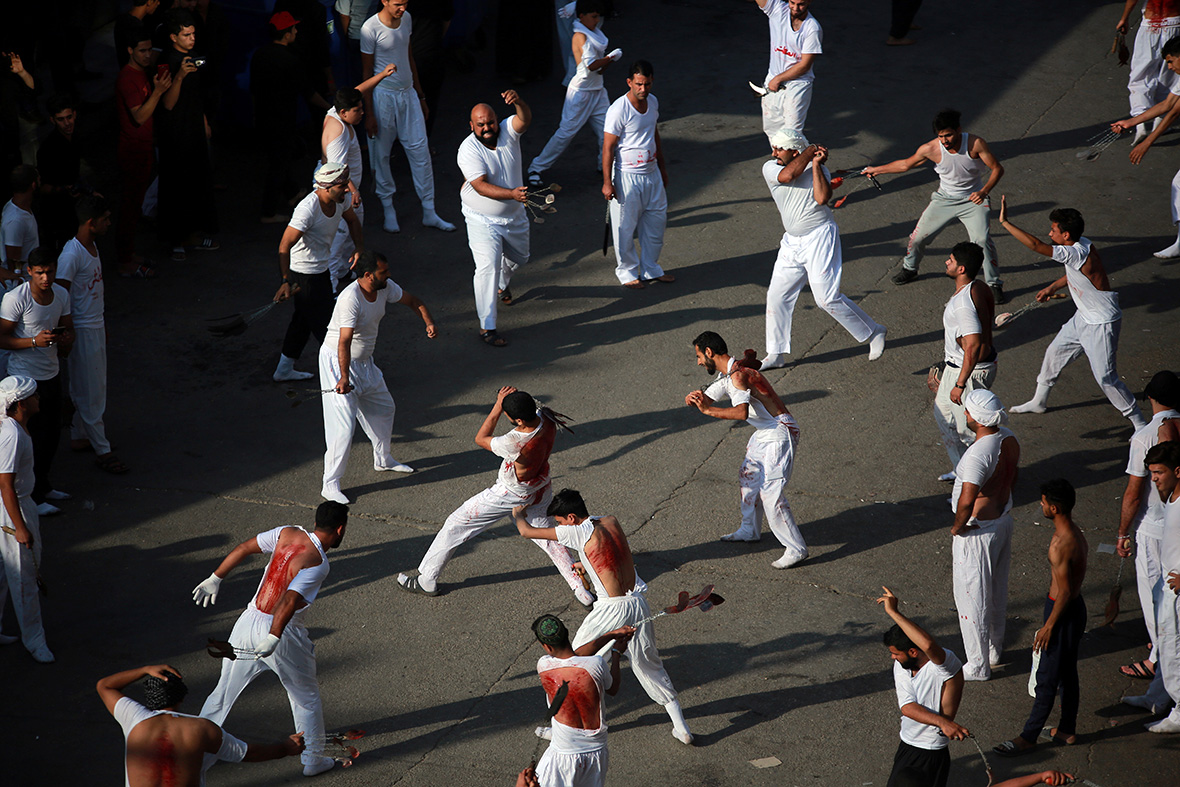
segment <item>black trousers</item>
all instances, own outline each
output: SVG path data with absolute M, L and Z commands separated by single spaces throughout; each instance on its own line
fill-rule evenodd
M 1035 744 L 1053 708 L 1059 689 L 1061 697 L 1061 712 L 1058 727 L 1059 736 L 1075 734 L 1079 707 L 1080 691 L 1077 664 L 1080 641 L 1084 633 L 1087 615 L 1084 600 L 1079 595 L 1071 601 L 1051 633 L 1049 643 L 1041 653 L 1036 678 L 1035 696 L 1032 711 L 1020 736 L 1028 743 Z M 1054 600 L 1046 598 L 1043 620 L 1047 620 L 1054 606 Z
M 293 313 L 282 346 L 282 354 L 296 360 L 303 350 L 309 338 L 314 335 L 319 342 L 323 342 L 334 306 L 331 274 L 328 270 L 318 274 L 303 274 L 291 271 L 288 278 L 292 288 L 299 288 L 292 294 Z
M 898 39 L 905 38 L 909 31 L 914 18 L 922 3 L 922 0 L 892 0 L 892 11 L 890 31 L 890 36 Z
M 213 173 L 207 144 L 202 135 L 191 139 L 162 141 L 158 147 L 159 157 L 158 173 L 159 183 L 158 210 L 160 230 L 163 240 L 170 246 L 184 246 L 193 232 L 202 231 L 212 234 L 218 232 L 218 225 L 213 187 Z
M 266 168 L 262 198 L 262 215 L 267 216 L 291 213 L 287 201 L 297 193 L 297 187 L 291 175 L 292 163 L 296 157 L 299 146 L 296 127 L 280 129 L 268 129 L 263 132 L 260 140 Z
M 63 398 L 62 392 L 61 373 L 47 380 L 37 380 L 40 408 L 38 413 L 30 418 L 27 426 L 33 446 L 35 483 L 31 495 L 33 501 L 39 504 L 45 502 L 45 494 L 53 488 L 49 478 L 49 472 L 59 444 L 60 438 Z
M 934 750 L 922 749 L 900 741 L 887 787 L 946 787 L 949 774 L 950 762 L 949 750 L 945 748 Z

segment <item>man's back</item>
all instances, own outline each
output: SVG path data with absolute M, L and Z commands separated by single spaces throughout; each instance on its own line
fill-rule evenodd
M 220 730 L 212 721 L 162 713 L 137 723 L 127 738 L 127 784 L 131 787 L 195 787 L 202 783 L 203 760 L 207 750 L 219 744 Z
M 610 598 L 621 596 L 634 589 L 636 575 L 633 557 L 626 536 L 616 518 L 608 516 L 593 522 L 593 533 L 585 544 L 583 553 L 585 561 L 589 563 Z

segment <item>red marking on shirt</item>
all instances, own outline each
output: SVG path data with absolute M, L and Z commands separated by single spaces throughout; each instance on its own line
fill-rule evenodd
M 554 445 L 557 429 L 556 424 L 548 419 L 543 417 L 541 426 L 535 431 L 533 436 L 521 448 L 515 463 L 516 476 L 519 482 L 528 485 L 540 483 L 549 477 L 549 458 Z
M 156 751 L 154 759 L 156 778 L 159 784 L 171 787 L 175 784 L 175 746 L 166 732 L 156 743 Z
M 792 51 L 785 46 L 779 46 L 774 49 L 775 52 L 797 60 L 802 58 L 799 54 Z
M 294 544 L 276 550 L 268 566 L 261 586 L 255 598 L 255 606 L 262 612 L 266 614 L 272 614 L 275 606 L 286 590 L 293 576 L 288 576 L 288 568 L 292 559 L 306 551 L 307 546 L 303 544 Z
M 597 686 L 589 673 L 579 667 L 562 667 L 548 670 L 540 674 L 541 682 L 550 702 L 563 681 L 568 681 L 569 685 L 567 696 L 555 717 L 557 721 L 568 726 L 592 730 L 598 729 L 600 725 L 600 700 Z

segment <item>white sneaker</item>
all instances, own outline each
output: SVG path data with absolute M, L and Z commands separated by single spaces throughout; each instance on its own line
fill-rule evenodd
M 792 555 L 787 552 L 778 560 L 772 562 L 771 567 L 778 569 L 786 569 L 798 565 L 807 559 L 808 555 L 805 553 L 801 555 Z
M 693 744 L 694 738 L 692 734 L 687 730 L 679 731 L 673 728 L 671 735 L 682 743 L 690 746 Z
M 72 495 L 68 493 L 53 489 L 52 489 L 45 493 L 45 498 L 49 500 L 67 500 L 72 499 Z
M 1159 721 L 1146 724 L 1145 727 L 1151 732 L 1161 734 L 1169 734 L 1180 733 L 1180 721 L 1172 719 L 1171 715 Z
M 385 466 L 374 465 L 374 470 L 380 472 L 391 471 L 401 473 L 411 473 L 415 472 L 414 468 L 392 459 L 392 464 Z
M 338 485 L 335 485 L 331 487 L 325 486 L 321 488 L 321 496 L 328 500 L 336 502 L 345 505 L 350 504 L 350 500 L 343 494 Z
M 306 777 L 312 777 L 331 770 L 334 766 L 336 761 L 334 759 L 326 757 L 319 757 L 310 763 L 304 765 L 303 774 Z
M 760 542 L 761 534 L 752 528 L 744 526 L 729 534 L 721 536 L 719 540 L 730 542 Z
M 42 645 L 35 650 L 29 652 L 37 663 L 47 664 L 56 662 L 54 654 L 50 651 L 46 645 Z
M 37 505 L 37 511 L 40 516 L 52 516 L 61 513 L 61 509 L 48 502 L 44 502 Z
M 957 477 L 955 471 L 952 471 L 942 474 L 936 479 L 940 482 L 953 483 Z

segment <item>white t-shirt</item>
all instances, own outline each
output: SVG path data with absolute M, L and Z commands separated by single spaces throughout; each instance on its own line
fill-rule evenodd
M 1130 441 L 1129 460 L 1125 473 L 1129 475 L 1147 479 L 1143 487 L 1139 509 L 1135 517 L 1139 524 L 1137 533 L 1157 539 L 1163 538 L 1164 520 L 1164 502 L 1161 498 L 1158 490 L 1150 480 L 1145 461 L 1148 450 L 1158 443 L 1159 428 L 1165 420 L 1180 418 L 1180 412 L 1173 410 L 1166 410 L 1155 414 L 1147 424 L 1136 431 Z
M 403 296 L 403 289 L 395 282 L 387 280 L 385 288 L 377 291 L 375 302 L 368 301 L 358 281 L 352 282 L 338 295 L 325 336 L 324 345 L 334 351 L 338 347 L 341 328 L 352 328 L 353 332 L 350 346 L 352 362 L 368 361 L 375 349 L 379 324 L 385 313 L 387 305 L 398 302 Z
M 395 73 L 381 81 L 375 89 L 376 93 L 402 90 L 413 87 L 413 79 L 409 58 L 412 23 L 410 12 L 406 11 L 401 18 L 398 28 L 390 28 L 381 21 L 379 14 L 375 14 L 363 23 L 360 36 L 360 52 L 374 56 L 373 74 L 380 74 L 388 64 L 392 63 L 397 67 Z
M 290 560 L 298 551 L 286 550 L 280 553 L 275 552 L 281 532 L 288 526 L 307 531 L 292 525 L 278 527 L 257 535 L 256 540 L 262 552 L 272 554 L 257 591 L 247 607 L 261 612 L 256 604 L 259 594 L 266 588 L 275 583 L 282 584 L 282 577 Z M 312 544 L 320 552 L 321 560 L 319 565 L 301 569 L 278 595 L 287 590 L 298 592 L 306 602 L 305 606 L 295 612 L 296 617 L 300 615 L 314 602 L 322 583 L 329 572 L 329 563 L 326 554 L 314 533 L 307 533 Z
M 772 431 L 777 429 L 779 424 L 778 420 L 768 412 L 762 403 L 748 390 L 743 390 L 736 387 L 731 380 L 730 374 L 737 365 L 736 359 L 730 358 L 729 364 L 725 374 L 719 374 L 718 378 L 705 389 L 704 394 L 714 401 L 727 397 L 733 406 L 748 404 L 747 422 L 756 429 Z
M 958 338 L 973 335 L 982 335 L 982 326 L 980 318 L 971 295 L 972 283 L 968 283 L 949 299 L 944 309 L 943 319 L 944 331 L 944 359 L 961 368 L 964 363 L 964 355 L 962 347 L 957 342 Z M 975 364 L 977 369 L 989 368 L 994 365 L 994 361 L 979 361 Z
M 69 292 L 55 283 L 51 287 L 54 298 L 49 305 L 38 304 L 31 295 L 30 284 L 26 282 L 5 294 L 0 302 L 0 319 L 12 321 L 16 324 L 12 335 L 18 338 L 34 338 L 42 331 L 60 326 L 62 317 L 71 313 Z M 8 362 L 8 374 L 26 376 L 39 381 L 52 379 L 59 373 L 58 344 L 11 351 Z
M 767 81 L 799 62 L 804 54 L 822 54 L 822 29 L 810 12 L 796 32 L 792 27 L 789 7 L 786 0 L 769 0 L 762 9 L 769 19 L 770 33 L 770 58 L 767 76 Z M 798 81 L 814 81 L 814 68 L 796 79 Z
M 606 35 L 599 29 L 590 30 L 578 20 L 573 23 L 573 33 L 580 33 L 584 35 L 585 39 L 576 73 L 569 83 L 569 90 L 595 90 L 603 88 L 603 74 L 589 69 L 590 64 L 604 56 L 608 42 Z
M 347 31 L 348 38 L 356 40 L 360 39 L 362 27 L 366 21 L 374 15 L 380 7 L 380 0 L 336 0 L 334 8 L 338 14 L 349 17 L 349 25 Z
M 590 578 L 595 589 L 595 594 L 600 598 L 605 598 L 610 596 L 596 570 L 590 561 L 586 559 L 584 547 L 586 543 L 593 534 L 598 517 L 588 517 L 578 524 L 571 526 L 559 525 L 555 527 L 555 534 L 559 544 L 577 552 L 581 558 L 583 569 Z M 629 595 L 646 593 L 647 587 L 636 572 L 634 588 Z
M 113 715 L 122 728 L 125 739 L 125 763 L 126 761 L 126 742 L 135 726 L 141 722 L 159 715 L 166 714 L 176 718 L 186 718 L 197 719 L 201 717 L 166 710 L 152 711 L 141 704 L 127 697 L 122 697 L 116 704 Z M 206 784 L 205 775 L 209 768 L 220 761 L 233 762 L 242 762 L 247 753 L 248 745 L 222 729 L 222 738 L 221 745 L 217 753 L 204 753 L 199 783 L 202 787 Z M 125 767 L 125 786 L 130 787 L 129 777 Z
M 964 452 L 955 469 L 956 478 L 950 503 L 952 510 L 956 510 L 964 483 L 971 483 L 981 488 L 990 480 L 999 464 L 1003 440 L 1010 437 L 1015 439 L 1014 433 L 1005 426 L 1000 426 L 997 432 L 979 437 Z M 1012 500 L 1011 493 L 1000 516 L 1011 510 Z
M 790 235 L 800 237 L 825 224 L 834 222 L 832 213 L 826 204 L 817 203 L 814 198 L 813 179 L 812 169 L 815 164 L 809 163 L 802 173 L 789 183 L 780 183 L 777 178 L 783 167 L 774 159 L 766 162 L 762 168 L 762 174 L 779 211 L 784 229 Z M 830 177 L 828 170 L 821 165 L 825 177 Z
M 20 261 L 27 261 L 32 251 L 39 247 L 39 238 L 38 227 L 33 214 L 15 205 L 11 200 L 4 205 L 0 218 L 0 261 L 8 262 L 6 246 L 20 247 Z
M 1098 291 L 1091 281 L 1080 271 L 1089 256 L 1092 243 L 1089 239 L 1083 237 L 1070 246 L 1054 245 L 1052 249 L 1052 259 L 1065 265 L 1067 282 L 1078 312 L 1085 323 L 1094 325 L 1114 322 L 1121 319 L 1121 312 L 1116 291 Z
M 911 703 L 916 703 L 936 713 L 941 713 L 941 700 L 943 684 L 961 671 L 962 663 L 956 655 L 947 648 L 943 664 L 937 665 L 929 661 L 914 675 L 894 660 L 893 670 L 899 709 Z M 939 728 L 903 716 L 901 720 L 900 736 L 902 741 L 912 746 L 928 750 L 939 750 L 947 747 L 949 739 L 939 734 Z
M 66 243 L 59 257 L 55 275 L 57 279 L 70 282 L 69 295 L 73 320 L 75 328 L 102 328 L 104 324 L 104 286 L 101 260 L 99 254 L 92 255 L 76 237 Z
M 1169 594 L 1174 593 L 1166 582 L 1169 572 L 1180 572 L 1180 501 L 1170 502 L 1165 502 L 1164 511 L 1164 526 L 1161 541 L 1161 548 L 1160 557 L 1162 572 L 1163 591 Z
M 546 488 L 550 481 L 548 460 L 552 450 L 556 432 L 556 425 L 546 417 L 541 416 L 541 425 L 531 432 L 524 432 L 516 428 L 491 440 L 490 448 L 493 453 L 503 459 L 498 470 L 497 485 L 522 498 L 532 495 Z M 521 458 L 522 453 L 526 454 L 526 458 L 530 464 L 540 463 L 541 467 L 534 477 L 523 482 L 518 479 L 514 463 Z
M 14 490 L 18 498 L 30 496 L 34 483 L 33 444 L 28 432 L 14 419 L 0 415 L 0 473 L 13 473 Z M 7 512 L 2 514 L 7 521 Z
M 458 148 L 457 163 L 465 179 L 461 194 L 464 213 L 497 224 L 507 224 L 524 218 L 525 209 L 523 204 L 512 199 L 502 200 L 485 197 L 476 192 L 471 182 L 482 175 L 489 184 L 507 189 L 515 189 L 523 186 L 520 143 L 521 134 L 516 131 L 514 119 L 514 115 L 500 121 L 500 129 L 495 149 L 489 149 L 473 133 L 467 136 Z
M 605 658 L 598 656 L 577 656 L 561 659 L 547 654 L 539 659 L 537 666 L 538 675 L 543 676 L 545 672 L 555 669 L 574 667 L 584 670 L 591 678 L 597 691 L 600 715 L 598 728 L 593 730 L 570 727 L 553 719 L 551 745 L 555 752 L 571 754 L 588 752 L 605 748 L 608 725 L 605 719 L 605 693 L 613 684 L 610 667 Z
M 619 137 L 615 159 L 615 169 L 635 173 L 651 173 L 656 171 L 657 161 L 656 133 L 659 113 L 659 102 L 653 94 L 647 95 L 647 112 L 640 113 L 631 102 L 627 93 L 615 100 L 608 109 L 605 120 L 605 132 Z
M 294 209 L 289 225 L 303 233 L 290 250 L 290 270 L 304 274 L 318 274 L 328 270 L 331 257 L 331 245 L 348 204 L 329 203 L 334 212 L 332 216 L 327 216 L 321 208 L 317 191 L 313 190 Z

